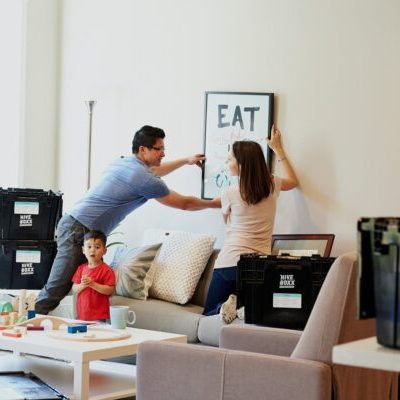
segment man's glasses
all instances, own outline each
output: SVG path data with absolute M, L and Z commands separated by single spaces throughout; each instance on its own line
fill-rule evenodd
M 161 147 L 151 146 L 148 148 L 161 152 L 165 152 L 166 148 L 165 150 L 165 147 Z

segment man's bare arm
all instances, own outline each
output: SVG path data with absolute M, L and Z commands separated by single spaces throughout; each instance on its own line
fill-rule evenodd
M 204 155 L 200 154 L 195 154 L 197 155 L 192 156 L 171 161 L 164 162 L 159 166 L 151 167 L 151 170 L 158 176 L 162 177 L 185 165 L 196 165 L 200 167 L 202 166 L 202 163 L 205 159 Z
M 176 192 L 172 191 L 166 196 L 155 199 L 159 202 L 164 205 L 174 208 L 191 211 L 195 211 L 204 209 L 209 208 L 220 208 L 221 204 L 220 197 L 212 200 L 204 200 L 197 197 L 191 196 L 184 196 Z

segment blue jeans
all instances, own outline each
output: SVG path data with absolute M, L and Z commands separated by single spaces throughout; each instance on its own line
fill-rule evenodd
M 72 277 L 78 266 L 87 261 L 82 251 L 83 237 L 88 229 L 71 216 L 65 214 L 60 220 L 57 227 L 57 253 L 52 266 L 49 277 L 46 284 L 41 290 L 36 300 L 35 309 L 36 313 L 46 314 L 56 308 L 60 302 L 69 292 L 72 286 Z
M 208 316 L 218 314 L 222 304 L 224 302 L 227 300 L 230 294 L 237 294 L 236 279 L 237 267 L 227 267 L 225 268 L 218 268 L 213 271 L 213 274 L 208 291 L 207 299 L 206 300 L 204 310 L 202 314 Z

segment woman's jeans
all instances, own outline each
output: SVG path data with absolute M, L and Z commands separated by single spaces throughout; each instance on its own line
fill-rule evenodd
M 207 297 L 204 308 L 203 315 L 208 316 L 218 314 L 222 304 L 227 300 L 230 294 L 237 294 L 236 279 L 237 267 L 227 267 L 225 268 L 218 268 L 214 269 L 212 279 L 209 288 Z
M 46 314 L 56 308 L 60 302 L 69 292 L 72 286 L 72 277 L 78 266 L 87 261 L 82 250 L 84 234 L 89 230 L 75 219 L 66 213 L 60 220 L 57 227 L 57 253 L 52 266 L 47 282 L 40 292 L 36 300 L 35 311 L 41 314 Z

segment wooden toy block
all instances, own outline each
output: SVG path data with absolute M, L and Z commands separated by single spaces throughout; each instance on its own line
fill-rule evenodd
M 83 332 L 83 333 L 87 332 L 87 325 L 78 325 L 77 328 L 78 332 Z
M 19 332 L 5 331 L 3 331 L 2 334 L 4 336 L 13 337 L 18 338 L 22 336 L 23 335 Z
M 36 326 L 28 325 L 27 328 L 28 331 L 42 331 L 46 328 L 43 326 Z
M 67 321 L 63 319 L 57 317 L 51 316 L 39 316 L 41 317 L 36 317 L 25 321 L 21 323 L 17 324 L 18 326 L 33 325 L 37 326 L 41 326 L 41 324 L 46 322 L 48 321 L 52 324 L 52 329 L 56 330 L 60 328 L 60 326 L 65 325 L 67 325 Z
M 85 325 L 76 325 L 74 326 L 68 326 L 67 330 L 68 332 L 73 334 L 79 332 L 87 332 L 87 326 Z
M 25 316 L 26 298 L 26 289 L 21 289 L 20 294 L 18 309 L 18 315 L 21 316 Z
M 74 334 L 77 333 L 77 327 L 73 326 L 68 326 L 67 328 L 67 332 L 70 334 Z

